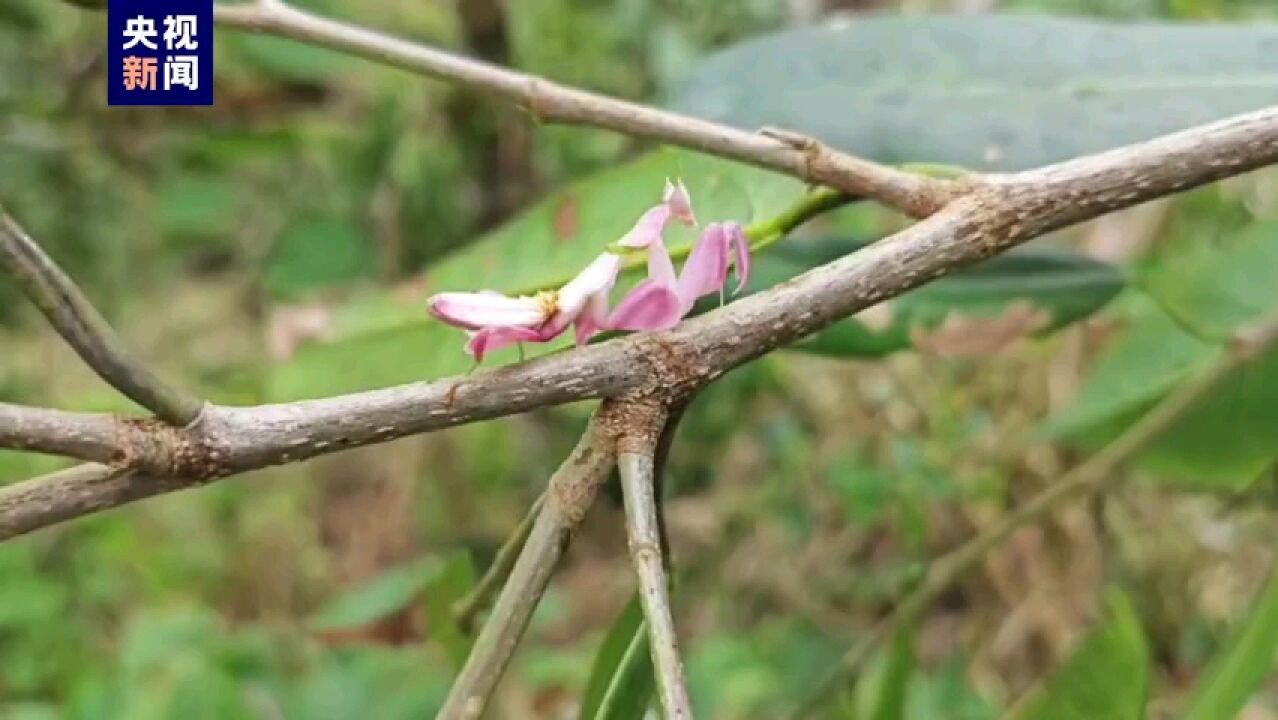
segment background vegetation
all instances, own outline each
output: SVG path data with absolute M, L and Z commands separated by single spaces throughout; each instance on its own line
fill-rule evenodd
M 515 110 L 421 78 L 285 41 L 219 30 L 214 108 L 105 108 L 103 17 L 45 0 L 0 0 L 0 197 L 142 352 L 168 375 L 222 403 L 256 403 L 371 387 L 466 370 L 459 334 L 426 321 L 421 299 L 440 287 L 474 288 L 495 276 L 513 290 L 562 275 L 616 236 L 654 197 L 665 174 L 684 175 L 705 218 L 767 219 L 800 192 L 795 183 L 670 150 L 647 156 L 634 142 L 598 131 L 539 127 Z M 917 580 L 927 561 L 963 541 L 1105 442 L 1215 355 L 1234 329 L 1274 308 L 1278 258 L 1278 174 L 1260 173 L 1084 225 L 979 273 L 906 296 L 799 351 L 776 354 L 732 373 L 696 400 L 672 452 L 667 513 L 677 561 L 677 608 L 695 701 L 703 718 L 778 717 Z M 567 407 L 352 452 L 143 503 L 0 545 L 0 716 L 7 718 L 402 718 L 428 716 L 442 699 L 466 642 L 446 610 L 488 562 L 576 438 L 588 407 Z M 1258 0 L 1032 0 L 881 3 L 741 0 L 313 1 L 302 6 L 574 84 L 740 121 L 809 129 L 881 160 L 1022 168 L 1135 139 L 1278 99 L 1277 10 Z M 1247 366 L 1138 459 L 1120 490 L 1066 507 L 996 550 L 824 713 L 853 718 L 1135 717 L 1278 717 L 1272 669 L 1278 588 L 1264 589 L 1277 539 L 1273 464 L 1278 448 L 1278 353 Z M 595 510 L 573 547 L 502 690 L 497 718 L 573 717 L 601 643 L 632 591 L 616 498 Z M 73 408 L 127 410 L 43 325 L 10 285 L 0 283 L 0 398 Z M 901 217 L 856 206 L 824 218 L 768 255 L 758 287 L 901 226 Z M 1174 37 L 1033 20 L 1029 12 L 1185 21 L 1258 20 L 1260 24 Z M 745 39 L 818 21 L 871 26 L 829 52 L 840 62 L 784 64 L 821 48 L 802 33 L 716 55 Z M 1008 11 L 1007 25 L 965 26 L 922 16 L 957 8 Z M 57 468 L 57 460 L 0 452 L 0 482 Z M 1136 68 L 1140 88 L 1107 86 L 1102 60 Z M 1019 84 L 1053 83 L 1058 94 L 1032 98 Z M 906 19 L 848 20 L 873 9 Z

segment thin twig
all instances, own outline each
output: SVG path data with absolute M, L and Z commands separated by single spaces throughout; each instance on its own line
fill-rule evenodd
M 792 175 L 812 184 L 826 185 L 850 194 L 879 201 L 915 217 L 926 217 L 942 207 L 951 194 L 953 182 L 914 174 L 835 151 L 806 136 L 780 131 L 753 132 L 565 86 L 549 80 L 483 62 L 335 20 L 324 18 L 276 1 L 266 5 L 214 5 L 214 19 L 221 25 L 288 38 L 336 50 L 439 79 L 518 104 L 540 122 L 597 127 L 736 160 Z
M 1115 468 L 1138 454 L 1205 398 L 1229 375 L 1278 344 L 1278 317 L 1271 317 L 1238 331 L 1229 345 L 1220 351 L 1218 358 L 1166 397 L 1113 441 L 1044 490 L 961 546 L 932 562 L 923 581 L 894 607 L 892 611 L 848 651 L 792 717 L 799 718 L 810 717 L 814 709 L 840 687 L 844 687 L 857 675 L 876 649 L 897 629 L 913 622 L 960 578 L 979 565 L 989 552 L 1003 543 L 1017 530 L 1041 521 L 1065 502 L 1109 488 L 1106 483 Z
M 507 538 L 480 580 L 472 590 L 455 604 L 452 611 L 455 620 L 464 631 L 469 632 L 472 628 L 476 615 L 486 607 L 493 595 L 505 582 L 530 535 L 546 498 L 544 492 L 533 503 L 517 527 Z
M 606 402 L 596 414 L 573 452 L 561 465 L 550 480 L 545 501 L 537 515 L 530 532 L 488 619 L 482 629 L 436 720 L 474 720 L 482 715 L 527 626 L 533 612 L 545 591 L 553 571 L 567 546 L 572 532 L 592 505 L 599 486 L 607 479 L 615 460 L 615 441 L 606 427 L 610 404 Z
M 684 720 L 692 717 L 690 700 L 671 609 L 668 578 L 664 568 L 653 481 L 654 470 L 653 445 L 642 448 L 626 448 L 618 454 L 618 464 L 625 501 L 629 547 L 637 578 L 662 709 L 667 720 Z
M 124 343 L 73 282 L 0 206 L 0 268 L 14 278 L 20 288 L 82 359 L 110 385 L 169 424 L 185 426 L 197 418 L 204 404 L 202 400 L 161 379 L 128 350 Z

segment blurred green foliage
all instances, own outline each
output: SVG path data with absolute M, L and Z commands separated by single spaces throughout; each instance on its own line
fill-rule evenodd
M 1107 618 L 1083 640 L 1074 654 L 1037 696 L 1032 698 L 1017 717 L 1026 720 L 1134 720 L 1145 717 L 1148 686 L 1148 667 L 1149 655 L 1139 620 L 1130 602 L 1120 594 L 1114 593 L 1107 598 Z
M 460 334 L 424 320 L 420 300 L 438 288 L 531 287 L 569 275 L 650 205 L 665 175 L 687 178 L 703 219 L 763 220 L 789 206 L 804 190 L 797 182 L 678 150 L 646 150 L 609 132 L 532 125 L 520 112 L 433 81 L 279 39 L 218 32 L 216 105 L 208 110 L 104 108 L 102 16 L 47 0 L 0 0 L 0 200 L 76 278 L 107 316 L 163 371 L 218 401 L 253 404 L 465 372 Z M 1116 244 L 1136 247 L 1124 271 L 1041 246 L 900 299 L 888 319 L 860 316 L 825 359 L 793 353 L 770 357 L 725 376 L 690 407 L 671 460 L 669 520 L 677 545 L 679 619 L 700 717 L 779 717 L 924 573 L 926 564 L 1125 426 L 1218 352 L 1231 330 L 1272 310 L 1277 263 L 1273 177 L 1264 175 L 1178 198 L 1152 229 L 1124 225 Z M 578 434 L 588 408 L 575 405 L 272 471 L 98 516 L 0 545 L 0 718 L 417 718 L 434 712 L 470 642 L 450 614 Z M 1016 706 L 1028 717 L 1135 717 L 1171 708 L 1246 708 L 1258 718 L 1273 717 L 1271 589 L 1246 613 L 1270 565 L 1252 556 L 1273 545 L 1271 484 L 1278 385 L 1271 356 L 1245 370 L 1140 459 L 1136 487 L 1014 543 L 881 652 L 867 675 L 824 709 L 830 718 L 988 719 Z M 749 108 L 875 134 L 877 158 L 952 161 L 985 146 L 927 110 L 929 136 L 873 103 L 814 113 L 799 73 L 762 81 L 787 66 L 769 61 L 731 77 L 710 53 L 801 21 L 805 4 L 742 0 L 364 3 L 318 0 L 298 5 L 615 95 L 708 108 L 721 96 L 749 99 Z M 503 718 L 570 716 L 597 717 L 639 717 L 651 688 L 614 503 L 604 502 L 539 611 L 500 699 Z M 62 348 L 8 285 L 0 282 L 0 399 L 76 408 L 129 409 Z M 1252 65 L 1257 93 L 1274 91 L 1273 24 L 1212 29 L 1213 55 L 1145 38 L 1179 57 L 1175 72 L 1150 72 L 1163 94 L 1138 98 L 1145 122 L 1188 124 L 1187 108 L 1227 109 L 1173 87 L 1192 73 L 1225 83 Z M 899 218 L 861 205 L 840 210 L 760 260 L 760 288 L 899 227 Z M 873 42 L 854 42 L 855 61 L 814 65 L 853 95 L 886 78 L 905 78 L 900 93 L 992 79 L 939 53 L 872 58 Z M 1273 20 L 1272 3 L 1224 0 L 1007 0 L 1002 9 L 1140 19 Z M 1050 329 L 1087 317 L 1119 293 L 1096 323 L 1032 342 L 1016 332 L 993 353 L 947 357 L 954 338 L 917 336 L 958 315 L 972 336 L 1023 297 L 1051 310 Z M 1012 27 L 1033 26 L 1035 41 L 993 64 L 1006 75 L 1055 72 L 1034 60 L 1083 57 L 1065 38 L 1082 26 L 1015 17 L 985 41 L 1016 43 Z M 1052 143 L 1024 144 L 1038 160 L 1114 142 L 1104 123 L 1135 127 L 1134 110 L 1091 107 L 1085 115 L 1053 115 Z M 56 460 L 0 452 L 0 481 L 57 468 Z M 1207 538 L 1172 557 L 1164 533 Z M 857 21 L 901 33 L 925 19 Z M 923 350 L 860 363 L 845 357 L 888 354 L 913 343 Z M 1134 600 L 1117 594 L 1097 613 L 1102 588 L 1118 583 Z M 1031 111 L 1019 137 L 1047 131 Z M 907 9 L 949 11 L 951 2 L 934 0 Z M 915 159 L 887 141 L 928 149 Z M 1048 240 L 1077 246 L 1099 233 Z

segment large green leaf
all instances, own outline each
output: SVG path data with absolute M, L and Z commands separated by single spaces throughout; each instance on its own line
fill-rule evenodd
M 1091 633 L 1081 644 L 1067 663 L 1052 677 L 1039 695 L 1032 699 L 1023 711 L 1017 714 L 1017 720 L 1143 720 L 1149 682 L 1149 651 L 1139 621 L 1128 600 L 1120 594 L 1113 593 L 1108 596 L 1108 616 L 1103 625 Z
M 786 31 L 741 44 L 709 58 L 687 82 L 676 103 L 677 109 L 748 129 L 776 126 L 811 134 L 837 147 L 882 161 L 947 163 L 979 169 L 1025 168 L 1106 149 L 1278 102 L 1278 27 L 1257 25 L 1117 24 L 1032 16 L 977 16 L 869 17 Z
M 1020 322 L 1028 333 L 1054 330 L 1091 314 L 1111 300 L 1125 284 L 1121 271 L 1110 265 L 1062 251 L 1030 247 L 994 258 L 936 281 L 881 304 L 867 314 L 842 321 L 798 344 L 797 349 L 834 356 L 876 357 L 907 348 L 949 323 L 971 335 L 986 329 L 999 330 L 1000 318 Z M 759 258 L 748 289 L 753 293 L 788 279 L 815 266 L 859 249 L 864 243 L 858 240 L 836 238 L 781 245 Z
M 596 655 L 581 703 L 580 720 L 641 720 L 647 711 L 655 683 L 649 652 L 646 628 L 639 599 L 636 594 L 630 600 L 609 631 Z
M 1229 643 L 1212 661 L 1194 692 L 1184 716 L 1184 720 L 1212 720 L 1236 717 L 1251 695 L 1272 672 L 1278 643 L 1278 571 L 1271 569 L 1269 580 L 1255 603 L 1248 618 L 1239 627 Z
M 1272 278 L 1278 275 L 1278 225 L 1267 223 L 1213 245 L 1197 242 L 1168 255 L 1142 273 L 1142 285 L 1157 303 L 1135 303 L 1133 322 L 1096 363 L 1075 404 L 1050 423 L 1051 431 L 1094 447 L 1115 437 L 1158 401 L 1219 356 L 1233 331 L 1278 310 Z M 1202 489 L 1240 490 L 1253 482 L 1278 456 L 1272 440 L 1278 433 L 1278 351 L 1270 351 L 1229 375 L 1211 394 L 1153 442 L 1138 460 L 1142 467 L 1168 479 Z
M 276 400 L 306 397 L 433 378 L 466 371 L 471 363 L 462 351 L 463 333 L 427 318 L 424 297 L 437 291 L 490 289 L 514 292 L 538 287 L 568 279 L 628 230 L 643 211 L 658 201 L 665 178 L 681 177 L 690 189 L 700 220 L 733 219 L 746 223 L 775 216 L 803 195 L 804 185 L 792 179 L 739 164 L 682 151 L 664 149 L 570 185 L 436 265 L 403 292 L 368 289 L 335 310 L 333 340 L 307 346 L 274 374 L 271 393 Z M 692 230 L 671 226 L 666 238 L 673 247 L 695 239 Z M 527 347 L 531 356 L 555 350 L 571 342 L 566 338 L 558 343 Z M 513 349 L 494 355 L 491 364 L 510 362 L 518 355 Z M 628 286 L 631 276 L 618 285 Z

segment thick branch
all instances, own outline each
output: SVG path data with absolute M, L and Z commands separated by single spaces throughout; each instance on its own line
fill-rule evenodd
M 153 491 L 175 490 L 221 476 L 461 424 L 589 398 L 614 397 L 647 390 L 691 392 L 735 366 L 804 337 L 858 311 L 956 269 L 1004 251 L 1052 229 L 1278 161 L 1278 108 L 1268 108 L 1111 152 L 1031 171 L 976 181 L 938 213 L 885 240 L 770 289 L 688 321 L 667 332 L 638 334 L 481 373 L 324 399 L 249 408 L 207 407 L 198 421 L 153 446 L 165 457 L 136 456 L 136 467 L 177 467 L 174 479 Z M 74 514 L 50 509 L 51 523 Z
M 940 208 L 948 198 L 950 182 L 918 175 L 837 152 L 805 137 L 777 131 L 755 133 L 565 86 L 542 78 L 493 65 L 310 13 L 280 3 L 241 5 L 215 5 L 214 20 L 224 26 L 285 37 L 333 49 L 439 79 L 515 103 L 543 122 L 596 127 L 688 148 L 793 175 L 809 183 L 826 185 L 856 196 L 877 200 L 916 217 L 925 217 Z
M 0 206 L 0 268 L 10 275 L 59 333 L 94 371 L 113 387 L 166 422 L 175 425 L 186 425 L 198 416 L 204 404 L 201 400 L 166 382 L 152 372 L 128 350 L 123 342 L 72 281 Z
M 611 403 L 605 403 L 596 414 L 577 446 L 552 477 L 544 500 L 528 537 L 487 621 L 481 631 L 436 720 L 474 720 L 482 715 L 524 632 L 575 529 L 592 505 L 598 489 L 608 477 L 615 460 L 615 437 L 611 415 L 615 412 Z
M 117 421 L 110 415 L 70 412 L 0 403 L 0 448 L 60 455 L 83 460 L 106 463 L 118 460 Z
M 94 463 L 87 463 L 0 488 L 0 539 L 8 539 L 55 523 L 107 509 L 162 492 L 155 487 L 163 483 L 150 478 L 138 476 L 136 472 Z
M 845 654 L 842 660 L 818 685 L 815 692 L 792 717 L 808 717 L 818 704 L 860 672 L 876 648 L 897 629 L 913 622 L 957 581 L 980 564 L 988 553 L 1002 544 L 1017 530 L 1041 521 L 1067 501 L 1107 489 L 1106 480 L 1118 481 L 1110 473 L 1141 452 L 1205 398 L 1228 376 L 1278 344 L 1278 319 L 1277 315 L 1239 331 L 1230 346 L 1223 350 L 1217 360 L 1166 397 L 1139 420 L 1096 454 L 1064 475 L 1054 483 L 959 547 L 934 561 L 922 583 L 894 606 L 893 611 Z

